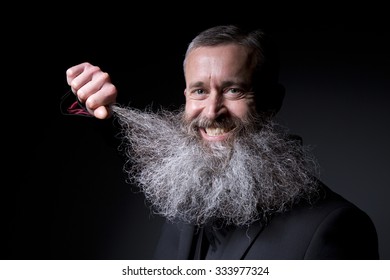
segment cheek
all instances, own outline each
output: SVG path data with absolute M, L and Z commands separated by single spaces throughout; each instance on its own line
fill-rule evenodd
M 232 102 L 231 104 L 227 104 L 226 107 L 228 111 L 230 114 L 240 118 L 244 118 L 248 116 L 249 112 L 253 109 L 252 106 L 251 106 L 245 102 Z
M 188 120 L 194 119 L 196 117 L 201 113 L 201 107 L 199 103 L 189 100 L 187 100 L 185 106 L 185 118 Z

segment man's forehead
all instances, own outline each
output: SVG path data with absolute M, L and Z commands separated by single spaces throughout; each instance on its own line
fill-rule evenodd
M 185 69 L 186 81 L 192 84 L 201 82 L 208 83 L 214 79 L 224 83 L 240 83 L 244 82 L 247 83 L 251 73 L 250 61 L 244 47 L 235 45 L 228 45 L 230 46 L 207 47 L 202 47 L 192 51 L 187 58 L 187 63 Z
M 199 59 L 200 56 L 208 56 L 212 57 L 219 58 L 226 56 L 239 57 L 247 58 L 250 52 L 246 46 L 231 43 L 227 44 L 224 44 L 212 46 L 202 46 L 195 48 L 188 53 L 188 55 L 187 59 L 192 59 L 194 58 Z

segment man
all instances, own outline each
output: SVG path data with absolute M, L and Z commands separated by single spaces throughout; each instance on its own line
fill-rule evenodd
M 276 123 L 273 118 L 280 108 L 284 92 L 278 81 L 278 61 L 263 32 L 259 30 L 245 31 L 236 26 L 228 25 L 213 27 L 200 33 L 188 46 L 183 65 L 186 85 L 184 93 L 186 99 L 185 106 L 176 112 L 162 109 L 157 112 L 138 110 L 116 104 L 117 89 L 111 82 L 110 76 L 95 65 L 84 63 L 74 66 L 67 70 L 67 81 L 78 100 L 70 110 L 78 110 L 77 103 L 85 109 L 81 113 L 104 119 L 114 116 L 121 126 L 122 148 L 127 157 L 126 170 L 130 179 L 140 187 L 154 212 L 167 218 L 155 255 L 155 259 L 379 259 L 376 229 L 367 214 L 320 182 L 316 173 L 316 161 L 298 138 L 288 134 L 287 130 Z

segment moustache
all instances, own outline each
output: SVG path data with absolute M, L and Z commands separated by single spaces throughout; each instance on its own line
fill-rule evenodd
M 193 119 L 189 121 L 185 121 L 185 126 L 187 126 L 189 130 L 196 131 L 200 128 L 208 128 L 208 127 L 225 129 L 226 130 L 232 130 L 245 126 L 247 123 L 247 121 L 234 116 L 227 116 L 221 117 L 214 119 L 210 119 L 206 117 L 201 117 L 201 116 Z
M 260 128 L 264 125 L 265 121 L 266 120 L 259 115 L 253 115 L 251 114 L 243 118 L 240 118 L 236 116 L 219 116 L 218 118 L 212 119 L 203 116 L 199 116 L 194 118 L 190 120 L 184 118 L 182 123 L 184 128 L 189 135 L 193 136 L 200 137 L 198 132 L 200 128 L 218 128 L 223 129 L 226 131 L 230 131 L 233 136 L 236 136 L 243 133 L 256 130 Z

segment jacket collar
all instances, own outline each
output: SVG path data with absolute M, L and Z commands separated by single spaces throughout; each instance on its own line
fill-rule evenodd
M 212 235 L 215 240 L 211 242 L 206 258 L 211 260 L 220 259 L 244 259 L 248 251 L 264 227 L 259 222 L 251 225 L 247 227 L 233 227 L 216 230 L 212 231 Z

